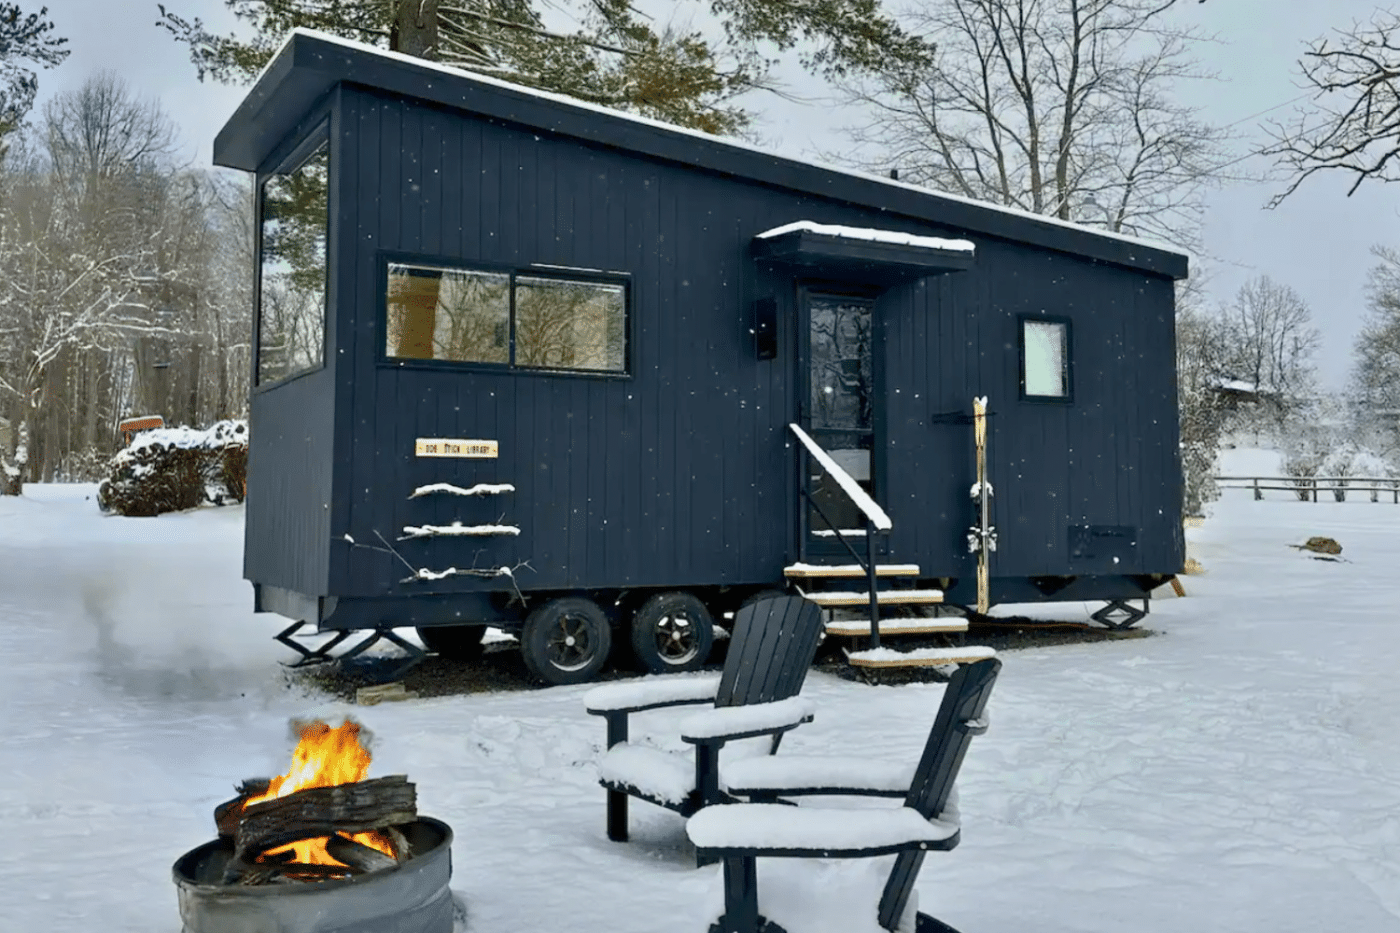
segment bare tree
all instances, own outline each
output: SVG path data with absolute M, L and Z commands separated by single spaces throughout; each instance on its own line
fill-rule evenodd
M 0 415 L 11 427 L 0 450 L 10 491 L 22 480 L 87 479 L 112 450 L 118 420 L 136 413 L 164 414 L 172 422 L 198 423 L 242 413 L 246 400 L 252 235 L 246 207 L 251 198 L 247 184 L 217 183 L 204 173 L 182 169 L 173 163 L 173 131 L 156 103 L 139 101 L 112 75 L 98 75 L 80 90 L 58 97 L 45 110 L 46 125 L 21 139 L 0 170 Z M 22 437 L 27 457 L 19 457 Z
M 1223 321 L 1205 308 L 1202 288 L 1196 283 L 1185 282 L 1178 285 L 1176 328 L 1179 421 L 1184 487 L 1184 508 L 1187 515 L 1202 515 L 1206 503 L 1214 499 L 1217 493 L 1214 477 L 1221 440 L 1231 413 L 1230 399 L 1221 391 L 1225 368 L 1222 350 L 1225 346 Z
M 175 151 L 176 129 L 157 102 L 138 99 L 124 80 L 112 71 L 99 71 L 76 90 L 53 98 L 44 107 L 45 146 L 53 171 L 70 184 L 112 178 L 167 162 Z
M 1382 454 L 1393 461 L 1400 461 L 1400 249 L 1375 245 L 1371 252 L 1377 261 L 1367 275 L 1367 316 L 1354 344 L 1350 392 L 1360 434 Z
M 1320 333 L 1311 324 L 1311 311 L 1294 289 L 1261 275 L 1245 283 L 1238 291 L 1233 304 L 1221 311 L 1221 375 L 1245 383 L 1262 403 L 1258 409 L 1273 427 L 1282 428 L 1286 421 L 1306 406 L 1316 392 L 1314 356 L 1320 344 Z
M 1310 105 L 1304 106 L 1291 122 L 1273 124 L 1273 143 L 1264 150 L 1289 172 L 1289 180 L 1283 191 L 1272 199 L 1269 206 L 1276 206 L 1314 174 L 1335 170 L 1351 177 L 1349 196 L 1366 180 L 1400 181 L 1400 44 L 1400 13 L 1378 8 L 1370 20 L 1313 41 L 1298 63 L 1304 84 L 1314 91 Z
M 875 77 L 846 85 L 852 99 L 872 113 L 867 124 L 852 131 L 865 166 L 882 171 L 895 166 L 903 179 L 971 197 L 1122 232 L 1188 243 L 1196 238 L 1203 188 L 1220 178 L 1229 136 L 1172 96 L 1178 83 L 1204 77 L 1188 53 L 1204 37 L 1168 17 L 1178 0 L 932 0 L 912 19 L 915 28 L 938 43 L 930 67 L 887 67 Z

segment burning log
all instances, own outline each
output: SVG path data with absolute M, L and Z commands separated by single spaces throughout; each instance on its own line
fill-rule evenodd
M 326 846 L 328 853 L 337 860 L 352 868 L 364 873 L 395 867 L 399 864 L 399 859 L 385 854 L 376 849 L 341 835 L 337 834 L 328 838 Z
M 232 839 L 236 833 L 237 825 L 245 805 L 249 799 L 264 795 L 270 786 L 270 780 L 265 778 L 248 778 L 235 787 L 238 797 L 220 804 L 215 808 L 214 815 L 218 836 Z
M 380 830 L 393 825 L 411 822 L 417 817 L 415 785 L 408 782 L 406 776 L 399 775 L 345 784 L 301 790 L 285 796 L 244 806 L 234 832 L 235 858 L 250 862 L 269 850 L 302 840 L 330 837 L 338 833 L 354 834 Z

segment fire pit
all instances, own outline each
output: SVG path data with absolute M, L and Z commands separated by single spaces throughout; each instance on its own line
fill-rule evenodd
M 318 722 L 300 726 L 301 736 L 289 774 L 272 779 L 244 781 L 238 797 L 216 808 L 214 816 L 220 837 L 186 853 L 172 866 L 185 933 L 452 933 L 453 905 L 449 890 L 451 830 L 445 823 L 416 814 L 416 789 L 402 775 L 364 781 L 370 758 L 359 739 L 360 726 L 349 719 L 338 730 Z

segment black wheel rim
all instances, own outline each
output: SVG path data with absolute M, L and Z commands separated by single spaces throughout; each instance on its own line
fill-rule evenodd
M 658 654 L 667 664 L 682 664 L 690 661 L 698 655 L 700 637 L 695 622 L 684 615 L 673 613 L 660 619 L 655 626 L 654 641 Z
M 575 671 L 585 668 L 593 659 L 596 648 L 596 643 L 590 622 L 584 615 L 568 613 L 560 616 L 556 623 L 551 629 L 546 645 L 546 655 L 551 665 L 562 671 Z

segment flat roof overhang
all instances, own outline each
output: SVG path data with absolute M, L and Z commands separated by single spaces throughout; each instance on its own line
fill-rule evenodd
M 928 276 L 970 269 L 975 261 L 971 250 L 942 249 L 877 241 L 799 229 L 774 236 L 755 238 L 750 251 L 754 257 L 820 272 L 835 271 L 843 277 L 852 277 L 892 284 Z
M 469 112 L 476 115 L 823 198 L 851 203 L 950 230 L 986 236 L 1055 251 L 1175 279 L 1188 276 L 1188 258 L 1186 254 L 1131 238 L 930 190 L 853 171 L 825 167 L 759 150 L 747 145 L 631 115 L 328 36 L 297 29 L 287 39 L 214 140 L 214 163 L 251 172 L 260 170 L 274 150 L 338 84 L 344 83 Z

